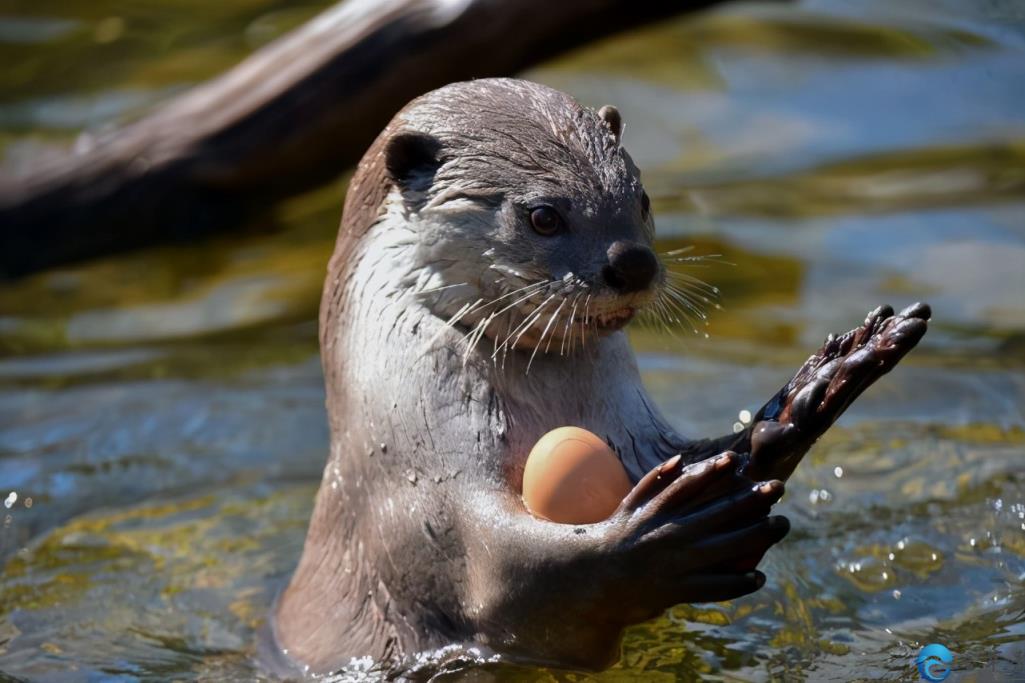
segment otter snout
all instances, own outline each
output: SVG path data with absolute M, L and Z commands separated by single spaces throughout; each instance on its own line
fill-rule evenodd
M 602 269 L 602 277 L 608 285 L 622 294 L 626 294 L 645 290 L 651 286 L 659 268 L 657 257 L 649 247 L 635 242 L 619 240 L 613 243 L 607 251 L 608 263 Z

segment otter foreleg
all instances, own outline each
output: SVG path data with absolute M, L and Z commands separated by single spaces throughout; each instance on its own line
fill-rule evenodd
M 477 509 L 476 523 L 488 529 L 468 529 L 467 538 L 490 542 L 468 544 L 469 599 L 476 640 L 494 650 L 538 663 L 592 669 L 603 669 L 618 660 L 620 638 L 625 627 L 654 617 L 670 606 L 681 603 L 727 600 L 751 593 L 763 585 L 764 576 L 753 569 L 767 550 L 786 535 L 790 525 L 785 518 L 768 516 L 769 510 L 783 493 L 782 481 L 753 482 L 737 472 L 743 460 L 734 453 L 688 465 L 679 457 L 673 457 L 643 477 L 607 521 L 591 525 L 556 524 L 531 517 L 516 500 L 504 498 Z M 481 510 L 490 510 L 490 516 L 480 516 Z

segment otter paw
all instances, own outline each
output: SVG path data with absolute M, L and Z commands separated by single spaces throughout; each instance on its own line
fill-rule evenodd
M 750 434 L 751 460 L 746 472 L 750 476 L 787 478 L 806 451 L 840 416 L 861 393 L 894 367 L 924 336 L 931 313 L 927 304 L 915 303 L 896 315 L 890 306 L 881 306 L 868 314 L 863 325 L 839 336 L 830 334 L 817 352 L 811 356 L 788 383 L 759 413 Z
M 770 510 L 783 494 L 784 484 L 778 480 L 755 482 L 739 473 L 745 459 L 736 453 L 728 452 L 686 466 L 679 455 L 653 469 L 637 483 L 605 525 L 597 546 L 603 549 L 596 558 L 599 574 L 607 573 L 612 585 L 628 592 L 630 598 L 621 617 L 631 624 L 651 618 L 670 606 L 684 602 L 704 602 L 732 599 L 759 589 L 765 577 L 754 569 L 765 553 L 789 532 L 789 523 L 784 517 L 769 517 Z

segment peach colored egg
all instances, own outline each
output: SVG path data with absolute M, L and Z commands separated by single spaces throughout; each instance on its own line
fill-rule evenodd
M 532 514 L 555 522 L 571 524 L 594 523 L 608 518 L 631 489 L 632 485 L 619 459 L 607 444 L 596 435 L 582 428 L 567 426 L 550 431 L 537 442 L 527 458 L 523 478 L 523 501 Z

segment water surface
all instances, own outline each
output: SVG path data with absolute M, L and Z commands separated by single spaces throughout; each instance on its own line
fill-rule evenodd
M 857 403 L 801 465 L 781 506 L 794 530 L 766 559 L 767 586 L 755 595 L 723 604 L 680 606 L 629 632 L 619 666 L 595 677 L 500 665 L 448 675 L 479 680 L 919 680 L 912 660 L 925 642 L 947 644 L 963 680 L 1025 679 L 1025 105 L 1025 12 L 1016 3 L 817 1 L 781 6 L 749 5 L 662 25 L 600 43 L 531 71 L 526 76 L 569 91 L 590 106 L 614 102 L 625 115 L 627 146 L 643 170 L 666 249 L 688 243 L 737 265 L 712 265 L 700 275 L 722 288 L 724 305 L 696 335 L 681 329 L 677 339 L 647 328 L 632 332 L 647 385 L 680 429 L 694 435 L 719 434 L 773 393 L 828 331 L 847 330 L 878 303 L 932 302 L 935 323 L 919 348 Z M 344 193 L 344 179 L 276 209 L 270 231 L 141 252 L 47 273 L 0 288 L 0 557 L 0 671 L 19 678 L 57 680 L 254 679 L 253 634 L 298 556 L 328 442 L 315 331 L 319 292 Z M 0 28 L 0 167 L 13 174 L 222 70 L 317 11 L 319 5 L 249 0 L 133 4 L 36 1 L 5 4 Z

